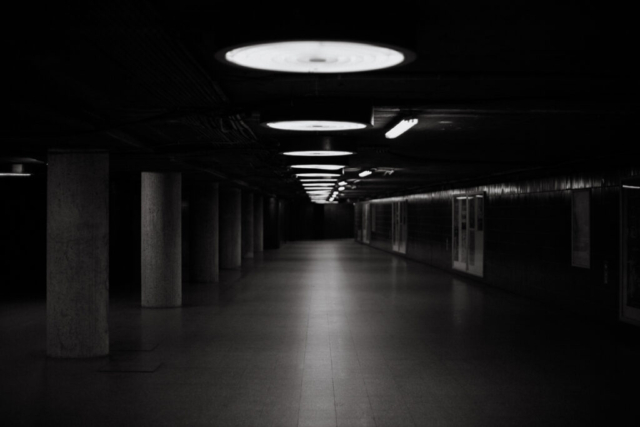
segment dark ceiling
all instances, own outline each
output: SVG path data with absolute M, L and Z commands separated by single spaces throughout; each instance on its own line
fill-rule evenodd
M 259 124 L 260 111 L 272 104 L 323 101 L 371 103 L 374 113 L 374 126 L 365 130 L 331 134 L 346 141 L 358 152 L 348 160 L 347 178 L 356 178 L 359 170 L 374 167 L 377 171 L 344 193 L 352 199 L 400 194 L 458 181 L 582 162 L 617 163 L 633 162 L 635 121 L 639 108 L 637 45 L 639 37 L 633 12 L 577 2 L 493 7 L 477 1 L 473 6 L 454 2 L 389 2 L 381 6 L 349 9 L 344 2 L 320 2 L 288 8 L 267 1 L 261 4 L 194 1 L 134 2 L 107 1 L 57 4 L 41 10 L 29 7 L 6 14 L 3 35 L 5 125 L 0 133 L 1 155 L 45 159 L 47 148 L 95 148 L 111 150 L 112 171 L 182 171 L 187 180 L 227 181 L 263 192 L 288 197 L 304 195 L 280 150 L 310 135 L 265 128 Z M 245 41 L 303 37 L 366 40 L 391 43 L 412 49 L 418 57 L 408 65 L 381 71 L 333 75 L 294 74 L 248 70 L 221 64 L 213 56 L 219 49 Z M 419 125 L 395 140 L 384 139 L 384 131 L 400 114 L 411 112 L 419 117 Z

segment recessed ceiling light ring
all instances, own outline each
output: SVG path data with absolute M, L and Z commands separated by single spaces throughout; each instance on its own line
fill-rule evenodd
M 276 72 L 329 74 L 334 73 L 350 73 L 380 70 L 410 63 L 415 59 L 415 54 L 406 48 L 387 44 L 353 40 L 309 39 L 301 40 L 275 40 L 252 43 L 246 43 L 225 48 L 217 52 L 215 56 L 217 60 L 227 64 L 245 68 Z

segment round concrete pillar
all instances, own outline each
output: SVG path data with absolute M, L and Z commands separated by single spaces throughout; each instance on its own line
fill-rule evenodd
M 263 195 L 254 194 L 254 205 L 253 209 L 254 217 L 253 229 L 254 233 L 254 237 L 253 241 L 254 245 L 254 253 L 261 252 L 263 251 Z
M 219 263 L 221 269 L 233 269 L 241 267 L 241 190 L 232 188 L 220 188 L 219 210 L 220 214 L 219 218 L 220 222 L 220 258 Z
M 109 154 L 104 152 L 51 151 L 48 157 L 47 194 L 47 354 L 52 357 L 75 358 L 102 356 L 109 354 L 108 317 L 109 289 Z
M 279 206 L 278 199 L 274 197 L 270 197 L 265 200 L 264 207 L 264 249 L 276 249 L 280 248 L 279 213 Z
M 141 179 L 141 303 L 143 307 L 159 308 L 164 307 L 179 307 L 182 302 L 181 263 L 181 173 L 165 173 L 143 172 Z
M 196 283 L 212 283 L 219 281 L 219 254 L 218 183 L 199 183 L 190 189 L 190 277 L 190 281 Z
M 254 254 L 254 245 L 253 241 L 254 237 L 254 195 L 250 192 L 242 191 L 242 201 L 241 205 L 242 213 L 242 224 L 241 228 L 242 240 L 242 258 L 253 258 Z

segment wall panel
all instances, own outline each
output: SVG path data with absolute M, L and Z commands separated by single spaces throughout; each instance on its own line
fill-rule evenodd
M 451 270 L 452 200 L 455 196 L 469 193 L 482 192 L 486 193 L 485 276 L 476 280 L 522 295 L 539 299 L 581 313 L 603 319 L 614 321 L 618 315 L 619 271 L 619 188 L 621 178 L 638 175 L 638 168 L 600 171 L 596 170 L 557 172 L 552 176 L 538 176 L 516 179 L 510 182 L 445 189 L 439 191 L 371 201 L 376 223 L 370 245 L 391 252 L 391 202 L 403 199 L 408 201 L 408 234 L 407 257 L 443 269 Z M 591 188 L 591 265 L 590 269 L 571 267 L 571 190 Z M 355 210 L 356 229 L 360 227 L 361 207 L 357 204 Z

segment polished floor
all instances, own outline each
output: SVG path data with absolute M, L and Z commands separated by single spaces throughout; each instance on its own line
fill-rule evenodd
M 0 425 L 111 426 L 569 426 L 640 425 L 640 343 L 590 321 L 348 240 L 289 243 L 246 264 L 241 271 L 223 273 L 224 292 L 209 286 L 184 285 L 184 307 L 177 309 L 141 309 L 135 298 L 112 298 L 110 319 L 111 357 L 91 360 L 55 360 L 45 358 L 45 301 L 2 303 L 0 314 Z

